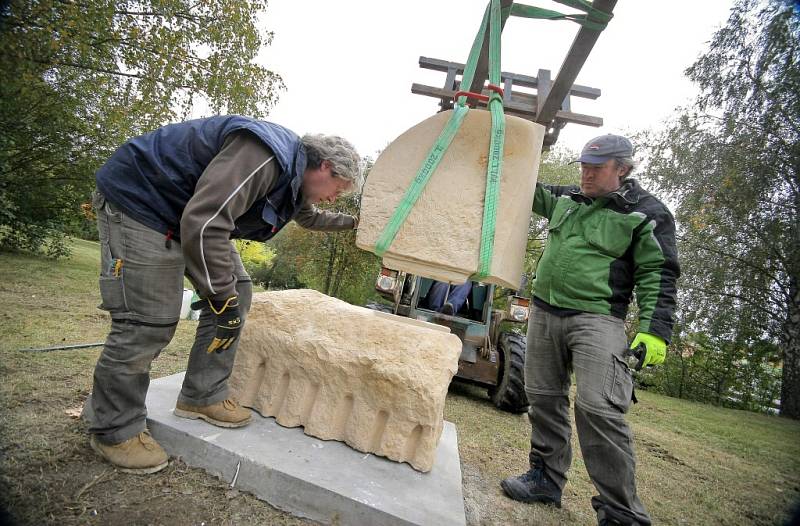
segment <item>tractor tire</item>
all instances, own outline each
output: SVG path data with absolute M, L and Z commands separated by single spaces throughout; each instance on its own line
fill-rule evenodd
M 365 303 L 364 307 L 373 310 L 375 310 L 391 314 L 395 313 L 392 306 L 375 302 L 370 302 L 366 304 Z
M 526 337 L 512 333 L 501 333 L 498 343 L 498 350 L 501 361 L 501 377 L 497 386 L 489 389 L 489 395 L 495 406 L 504 411 L 512 413 L 522 413 L 527 411 L 529 406 L 525 390 L 524 375 L 524 369 L 526 345 Z

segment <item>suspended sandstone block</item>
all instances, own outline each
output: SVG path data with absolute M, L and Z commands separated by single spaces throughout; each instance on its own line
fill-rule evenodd
M 478 267 L 491 123 L 490 112 L 482 110 L 470 110 L 440 163 L 383 259 L 385 266 L 444 281 L 460 283 L 476 272 Z M 516 289 L 520 284 L 534 192 L 545 130 L 543 126 L 512 116 L 506 116 L 506 135 L 490 278 L 483 280 Z M 453 111 L 447 111 L 436 114 L 400 135 L 383 151 L 370 171 L 363 191 L 356 245 L 374 253 L 376 242 Z
M 288 290 L 255 294 L 242 335 L 229 385 L 233 397 L 265 416 L 274 416 L 279 424 L 288 427 L 304 426 L 305 433 L 319 438 L 343 441 L 355 449 L 409 464 L 419 471 L 429 471 L 433 465 L 435 452 L 443 427 L 443 409 L 448 386 L 456 370 L 462 342 L 446 328 L 414 320 L 410 324 L 403 318 L 355 306 L 312 290 Z

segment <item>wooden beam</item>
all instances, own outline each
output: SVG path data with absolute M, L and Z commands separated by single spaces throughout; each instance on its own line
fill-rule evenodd
M 419 66 L 424 69 L 428 69 L 436 71 L 448 72 L 454 68 L 458 74 L 463 74 L 464 64 L 421 56 L 419 59 Z M 509 72 L 503 71 L 500 76 L 504 79 L 511 79 L 514 85 L 538 89 L 539 85 L 539 81 L 537 77 Z M 596 100 L 601 94 L 601 90 L 596 88 L 575 84 L 570 87 L 569 95 Z
M 509 102 L 504 100 L 504 113 L 536 122 L 537 96 L 528 93 L 518 92 L 512 92 Z M 598 117 L 566 111 L 558 111 L 555 116 L 556 120 L 566 123 L 572 123 L 595 127 L 602 127 L 603 119 Z M 456 90 L 447 90 L 442 88 L 413 83 L 411 89 L 412 93 L 447 100 L 454 96 Z M 485 108 L 485 103 L 477 101 L 477 107 Z M 488 94 L 488 90 L 483 90 L 484 94 Z
M 561 66 L 548 95 L 541 105 L 541 110 L 537 118 L 537 122 L 549 127 L 559 110 L 564 99 L 569 92 L 571 87 L 589 55 L 601 32 L 582 26 L 575 38 L 568 53 Z M 617 0 L 593 0 L 593 7 L 606 13 L 612 12 Z
M 552 84 L 549 70 L 540 69 L 538 72 L 537 77 L 539 81 L 539 85 L 537 91 L 537 115 L 541 114 L 542 104 L 546 99 L 552 87 Z

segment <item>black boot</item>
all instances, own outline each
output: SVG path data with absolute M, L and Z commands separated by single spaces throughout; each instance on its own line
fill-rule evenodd
M 515 500 L 528 503 L 537 502 L 541 502 L 547 504 L 553 504 L 560 509 L 562 492 L 558 485 L 547 475 L 542 464 L 536 463 L 528 472 L 516 477 L 510 477 L 505 479 L 501 482 L 501 486 L 506 495 Z

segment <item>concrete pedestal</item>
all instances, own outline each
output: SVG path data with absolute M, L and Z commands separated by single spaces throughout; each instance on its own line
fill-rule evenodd
M 349 525 L 465 525 L 460 464 L 455 425 L 446 421 L 431 472 L 423 474 L 407 465 L 359 452 L 340 442 L 320 440 L 304 434 L 301 428 L 283 428 L 272 418 L 264 418 L 255 413 L 249 426 L 238 429 L 222 429 L 199 420 L 191 420 L 173 416 L 173 411 L 183 377 L 183 372 L 151 382 L 147 398 L 148 426 L 154 437 L 171 456 L 179 456 L 190 466 L 201 468 L 229 483 L 235 480 L 234 487 L 251 493 L 282 510 L 326 524 Z

